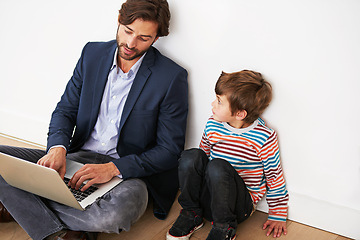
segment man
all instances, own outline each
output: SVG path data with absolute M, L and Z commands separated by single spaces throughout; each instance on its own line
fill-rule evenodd
M 179 155 L 184 145 L 188 103 L 187 98 L 187 71 L 159 53 L 152 45 L 159 37 L 168 35 L 170 13 L 166 0 L 127 0 L 119 12 L 118 26 L 116 41 L 93 43 L 88 43 L 84 48 L 70 80 L 61 99 L 53 113 L 50 123 L 46 153 L 40 150 L 17 148 L 6 146 L 0 147 L 0 151 L 35 162 L 41 165 L 55 169 L 64 178 L 67 158 L 86 164 L 70 180 L 71 187 L 78 189 L 84 181 L 89 180 L 81 190 L 85 190 L 93 184 L 106 182 L 114 177 L 121 177 L 125 180 L 84 211 L 80 211 L 12 187 L 0 177 L 0 211 L 6 216 L 8 211 L 33 239 L 96 239 L 96 232 L 118 232 L 122 230 L 129 230 L 131 225 L 144 213 L 148 202 L 148 195 L 153 198 L 154 215 L 161 219 L 165 218 L 175 198 L 178 188 L 177 168 Z

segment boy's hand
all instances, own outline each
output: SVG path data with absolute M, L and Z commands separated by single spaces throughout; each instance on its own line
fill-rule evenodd
M 285 235 L 287 234 L 286 222 L 278 221 L 267 220 L 264 224 L 263 226 L 263 230 L 265 230 L 268 226 L 269 228 L 266 235 L 268 236 L 270 235 L 273 230 L 274 232 L 273 237 L 276 238 L 276 237 L 280 237 L 282 233 Z

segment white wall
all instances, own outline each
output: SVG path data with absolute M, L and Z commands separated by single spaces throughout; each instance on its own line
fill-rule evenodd
M 299 1 L 273 0 L 169 0 L 172 13 L 171 32 L 169 36 L 158 41 L 156 45 L 160 50 L 186 68 L 189 72 L 190 100 L 190 110 L 187 140 L 187 147 L 197 147 L 205 123 L 211 112 L 210 104 L 214 97 L 214 85 L 221 71 L 231 72 L 246 69 L 258 70 L 272 83 L 274 91 L 274 101 L 262 117 L 278 132 L 283 166 L 290 195 L 289 218 L 293 220 L 360 240 L 360 145 L 359 140 L 360 94 L 360 0 L 305 0 Z M 2 0 L 0 7 L 0 132 L 42 144 L 46 144 L 47 127 L 51 113 L 72 73 L 83 46 L 88 41 L 106 41 L 115 38 L 117 15 L 122 1 L 101 1 L 77 0 L 48 1 Z M 264 200 L 260 205 L 260 209 L 267 210 Z

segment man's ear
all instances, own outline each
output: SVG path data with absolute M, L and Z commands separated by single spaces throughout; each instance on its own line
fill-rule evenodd
M 120 14 L 119 12 L 117 24 L 119 27 L 120 23 Z
M 153 44 L 159 39 L 158 35 L 153 42 Z
M 247 115 L 247 111 L 245 110 L 241 110 L 237 112 L 236 115 L 237 120 L 241 120 L 242 121 Z

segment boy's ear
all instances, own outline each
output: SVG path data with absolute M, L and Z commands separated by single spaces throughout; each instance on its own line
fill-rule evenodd
M 241 110 L 236 113 L 236 117 L 237 119 L 242 121 L 247 115 L 247 111 L 245 110 Z

